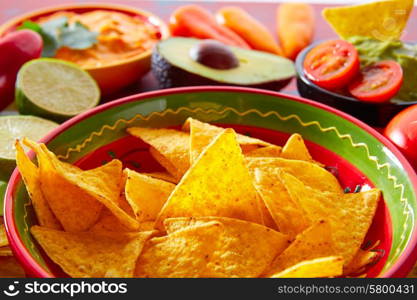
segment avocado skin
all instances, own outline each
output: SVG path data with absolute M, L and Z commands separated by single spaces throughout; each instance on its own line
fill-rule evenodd
M 157 80 L 160 89 L 175 87 L 195 86 L 208 85 L 217 85 L 240 86 L 263 89 L 275 91 L 278 91 L 288 85 L 292 79 L 291 77 L 287 79 L 249 85 L 239 85 L 216 81 L 206 78 L 203 76 L 191 73 L 173 65 L 160 54 L 155 46 L 152 53 L 151 64 L 152 72 Z

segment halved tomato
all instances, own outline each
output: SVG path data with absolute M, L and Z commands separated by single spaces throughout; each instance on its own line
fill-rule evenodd
M 305 74 L 311 81 L 319 86 L 329 90 L 335 90 L 347 86 L 348 84 L 358 72 L 360 67 L 358 53 L 355 47 L 351 44 L 342 40 L 332 40 L 323 43 L 315 47 L 307 54 L 303 65 Z
M 408 159 L 417 172 L 417 105 L 414 105 L 398 113 L 389 123 L 385 129 L 384 134 L 387 137 L 399 148 Z
M 401 87 L 403 80 L 403 72 L 400 64 L 394 61 L 387 61 L 378 62 L 362 69 L 359 76 L 349 85 L 349 92 L 356 98 L 362 101 L 378 103 L 386 102 L 387 101 L 394 97 Z

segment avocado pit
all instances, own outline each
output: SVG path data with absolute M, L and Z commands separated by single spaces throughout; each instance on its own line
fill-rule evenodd
M 212 40 L 203 40 L 190 48 L 189 54 L 191 59 L 208 67 L 220 70 L 227 70 L 237 68 L 239 65 L 239 61 L 235 54 L 226 46 L 218 41 Z

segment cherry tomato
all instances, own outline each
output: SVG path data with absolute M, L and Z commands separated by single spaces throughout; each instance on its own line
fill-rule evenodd
M 417 170 L 417 105 L 414 105 L 398 113 L 389 123 L 385 129 L 384 134 L 389 139 L 399 148 L 408 159 L 415 169 Z
M 362 101 L 378 103 L 382 103 L 387 101 L 394 97 L 401 87 L 403 80 L 403 74 L 401 65 L 394 61 L 380 61 L 361 70 L 360 74 L 349 86 L 349 92 L 356 98 Z
M 319 86 L 329 90 L 335 90 L 346 86 L 358 72 L 360 67 L 358 52 L 352 44 L 342 40 L 332 40 L 323 43 L 313 48 L 307 55 L 304 61 L 304 71 L 306 75 L 311 81 Z

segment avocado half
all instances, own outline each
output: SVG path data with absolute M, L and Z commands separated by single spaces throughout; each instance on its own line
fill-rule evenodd
M 222 85 L 241 86 L 266 89 L 278 91 L 287 85 L 295 75 L 295 69 L 292 61 L 283 57 L 259 51 L 243 49 L 235 47 L 227 46 L 234 54 L 237 58 L 239 62 L 238 66 L 234 68 L 226 70 L 216 69 L 202 64 L 194 60 L 190 54 L 190 50 L 204 40 L 189 38 L 173 37 L 160 42 L 155 46 L 152 56 L 152 71 L 158 81 L 160 88 L 165 88 L 185 86 L 206 85 Z

